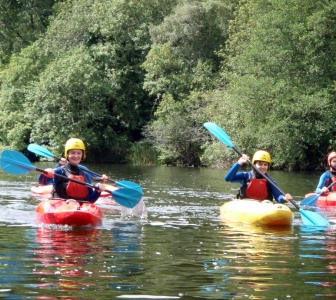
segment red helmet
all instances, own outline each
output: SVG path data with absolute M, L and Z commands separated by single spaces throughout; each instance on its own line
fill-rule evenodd
M 330 167 L 331 161 L 332 159 L 336 157 L 336 152 L 334 151 L 332 151 L 328 156 L 328 164 Z

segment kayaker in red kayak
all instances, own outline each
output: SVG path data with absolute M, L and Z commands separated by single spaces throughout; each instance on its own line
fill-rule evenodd
M 273 201 L 273 197 L 277 202 L 283 203 L 288 201 L 293 198 L 289 193 L 284 196 L 264 178 L 253 169 L 249 172 L 238 172 L 242 165 L 246 164 L 250 158 L 244 153 L 239 159 L 237 163 L 234 164 L 225 176 L 225 181 L 235 183 L 239 183 L 243 186 L 239 190 L 237 197 L 241 199 L 248 198 L 262 201 L 263 200 L 269 200 Z M 271 157 L 269 153 L 262 150 L 257 150 L 252 159 L 252 164 L 261 172 L 268 177 L 271 181 L 275 183 L 267 174 L 271 163 Z
M 54 173 L 85 182 L 91 183 L 89 176 L 81 169 L 78 166 L 85 157 L 85 152 L 86 150 L 83 141 L 77 138 L 71 138 L 66 142 L 64 154 L 67 162 L 64 166 L 54 169 L 46 169 L 52 178 Z M 53 198 L 57 198 L 81 200 L 85 200 L 94 203 L 100 196 L 101 192 L 105 191 L 105 184 L 97 184 L 97 189 L 93 189 L 84 185 L 76 183 L 72 181 L 67 181 L 66 179 L 55 176 L 53 180 L 53 192 L 52 194 Z M 102 179 L 106 181 L 107 176 L 103 174 Z
M 316 189 L 314 193 L 321 194 L 323 193 L 328 195 L 329 191 L 328 185 L 329 186 L 334 182 L 336 181 L 336 151 L 331 151 L 333 152 L 330 152 L 327 159 L 328 163 L 329 169 L 321 175 Z M 335 184 L 330 187 L 331 191 L 335 192 L 336 190 L 336 184 Z

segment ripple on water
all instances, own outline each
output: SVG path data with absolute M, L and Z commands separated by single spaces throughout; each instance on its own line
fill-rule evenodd
M 335 227 L 323 228 L 303 226 L 300 213 L 292 206 L 295 217 L 293 226 L 282 228 L 271 228 L 221 222 L 219 218 L 219 207 L 226 201 L 230 199 L 236 191 L 231 185 L 223 186 L 222 171 L 216 171 L 217 181 L 206 173 L 212 170 L 184 170 L 169 168 L 142 168 L 133 177 L 143 179 L 144 189 L 144 202 L 148 215 L 147 219 L 139 220 L 131 213 L 124 216 L 120 207 L 107 202 L 99 203 L 104 211 L 103 225 L 98 228 L 46 228 L 34 226 L 34 208 L 39 200 L 30 198 L 30 190 L 33 180 L 24 178 L 18 183 L 16 177 L 12 179 L 13 183 L 3 181 L 1 187 L 2 207 L 0 211 L 1 247 L 1 296 L 10 298 L 38 297 L 42 298 L 115 299 L 121 298 L 138 299 L 299 299 L 331 298 L 335 297 L 336 252 Z M 335 213 L 321 211 L 321 215 L 335 220 Z M 126 173 L 112 178 L 123 177 L 130 180 L 129 166 Z M 165 176 L 166 172 L 172 172 L 174 176 Z M 119 172 L 123 166 L 114 169 Z M 175 176 L 180 171 L 182 176 Z

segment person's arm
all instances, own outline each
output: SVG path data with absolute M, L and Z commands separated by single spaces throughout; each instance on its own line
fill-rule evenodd
M 243 185 L 249 178 L 250 174 L 245 172 L 243 172 L 237 173 L 241 166 L 246 164 L 249 160 L 249 158 L 246 154 L 242 154 L 240 158 L 238 159 L 237 163 L 234 164 L 228 172 L 225 177 L 225 180 L 228 182 L 238 182 L 242 184 Z
M 282 194 L 279 190 L 272 186 L 271 187 L 271 191 L 274 198 L 277 202 L 282 203 L 286 203 L 287 201 L 285 199 L 284 195 L 282 195 Z
M 92 203 L 96 202 L 100 196 L 102 191 L 105 190 L 105 185 L 103 184 L 98 184 L 99 188 L 100 189 L 96 189 L 88 188 L 89 190 L 88 201 Z M 85 172 L 84 174 L 85 180 L 87 183 L 91 183 L 90 178 L 90 176 Z
M 325 192 L 324 193 L 328 192 L 327 189 L 327 183 L 329 182 L 330 176 L 328 173 L 329 172 L 324 172 L 320 177 L 318 184 L 316 188 L 315 193 L 319 193 L 318 194 Z
M 238 162 L 234 164 L 228 172 L 225 177 L 225 181 L 233 183 L 240 183 L 242 186 L 249 177 L 249 173 L 245 172 L 241 172 L 237 173 L 241 166 Z
M 53 178 L 48 177 L 46 176 L 42 173 L 41 173 L 38 178 L 38 184 L 41 185 L 47 185 L 53 183 Z

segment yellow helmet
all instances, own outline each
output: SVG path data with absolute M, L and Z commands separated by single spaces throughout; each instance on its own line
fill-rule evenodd
M 265 151 L 261 150 L 257 150 L 253 156 L 252 160 L 252 164 L 253 164 L 257 161 L 261 161 L 266 162 L 270 164 L 271 162 L 271 157 L 269 153 Z
M 83 151 L 83 155 L 82 159 L 86 158 L 85 157 L 85 146 L 82 140 L 81 140 L 77 138 L 72 138 L 68 140 L 65 145 L 65 150 L 64 154 L 66 159 L 68 158 L 68 151 L 74 149 L 78 149 Z

